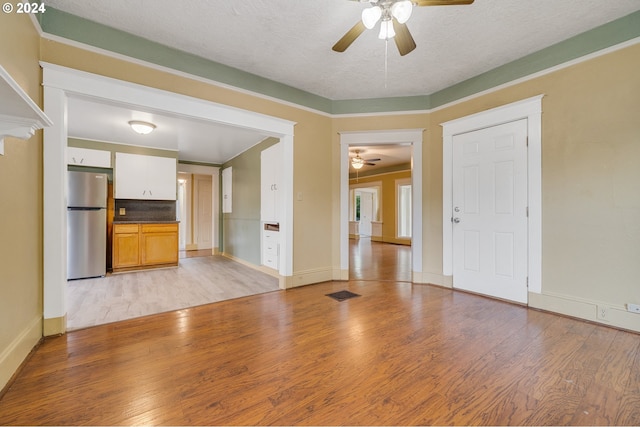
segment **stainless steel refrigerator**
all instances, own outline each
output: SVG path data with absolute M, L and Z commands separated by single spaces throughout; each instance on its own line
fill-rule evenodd
M 68 180 L 67 225 L 67 280 L 104 276 L 106 272 L 107 197 L 108 179 L 107 174 L 97 173 L 68 171 Z

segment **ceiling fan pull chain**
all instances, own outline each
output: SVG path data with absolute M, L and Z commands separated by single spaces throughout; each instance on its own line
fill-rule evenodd
M 388 66 L 388 39 L 385 39 L 385 64 L 384 69 L 385 67 L 385 72 L 384 85 L 385 89 L 387 88 L 387 84 Z

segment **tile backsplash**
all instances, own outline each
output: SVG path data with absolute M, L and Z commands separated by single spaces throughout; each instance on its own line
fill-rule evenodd
M 172 221 L 176 220 L 176 201 L 162 200 L 143 200 L 121 199 L 115 199 L 115 206 L 114 221 Z

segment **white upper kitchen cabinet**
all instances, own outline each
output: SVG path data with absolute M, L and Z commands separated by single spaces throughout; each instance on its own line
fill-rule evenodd
M 86 166 L 107 168 L 111 168 L 111 152 L 102 150 L 90 149 L 74 147 L 67 147 L 67 162 L 69 165 Z
M 281 170 L 283 169 L 282 158 L 282 147 L 281 143 L 277 143 L 261 152 L 261 220 L 264 222 L 270 222 L 279 223 L 280 220 L 279 209 L 281 189 Z
M 115 160 L 114 181 L 115 199 L 136 199 L 159 200 L 176 200 L 177 170 L 177 160 L 172 158 L 122 153 L 117 152 Z

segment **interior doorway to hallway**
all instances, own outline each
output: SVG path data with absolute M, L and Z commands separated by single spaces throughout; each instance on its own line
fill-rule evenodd
M 411 250 L 411 246 L 372 241 L 371 238 L 361 238 L 359 239 L 350 239 L 349 250 L 350 257 L 349 270 L 349 280 L 378 281 L 412 282 Z
M 412 203 L 409 208 L 411 212 L 411 220 L 407 224 L 411 231 L 411 245 L 409 249 L 411 264 L 409 268 L 411 272 L 409 281 L 412 281 L 414 277 L 422 277 L 422 160 L 422 142 L 424 129 L 405 129 L 401 130 L 347 131 L 339 131 L 340 145 L 340 255 L 340 279 L 356 279 L 350 264 L 354 263 L 351 247 L 353 243 L 350 237 L 350 215 L 349 211 L 350 203 L 350 184 L 349 175 L 353 162 L 349 150 L 350 146 L 380 148 L 384 146 L 403 145 L 411 145 L 411 160 L 410 164 L 411 192 Z M 365 163 L 378 163 L 378 161 L 368 157 L 378 153 L 366 153 Z M 391 235 L 396 235 L 395 230 Z

